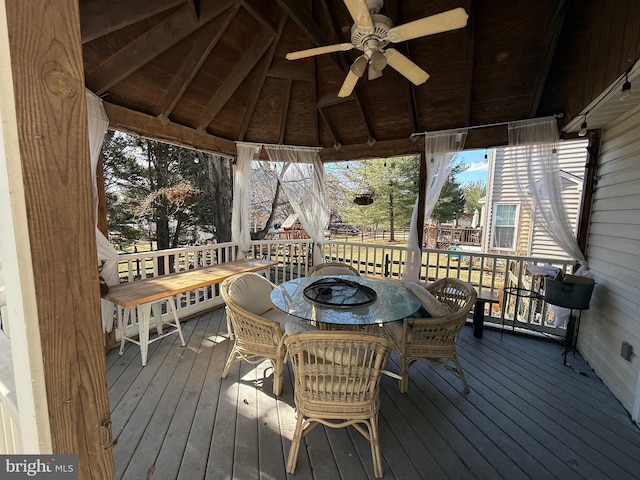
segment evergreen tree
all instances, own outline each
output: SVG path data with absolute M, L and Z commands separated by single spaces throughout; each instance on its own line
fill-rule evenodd
M 463 212 L 465 204 L 465 198 L 464 193 L 455 176 L 464 170 L 466 166 L 460 161 L 453 166 L 453 167 L 443 186 L 438 200 L 430 217 L 438 224 L 455 220 L 457 213 Z
M 214 235 L 220 241 L 230 241 L 231 209 L 231 172 L 229 159 L 146 139 L 139 139 L 119 132 L 109 132 L 104 145 L 104 172 L 107 207 L 108 227 L 113 241 L 123 249 L 137 241 L 145 234 L 152 245 L 155 240 L 158 249 L 176 248 L 177 246 L 198 241 L 201 231 Z
M 344 188 L 342 192 L 341 211 L 342 220 L 352 224 L 362 230 L 369 228 L 374 229 L 382 229 L 390 231 L 390 241 L 395 241 L 394 232 L 396 228 L 408 226 L 417 193 L 417 183 L 419 168 L 419 157 L 411 156 L 386 159 L 365 160 L 360 162 L 348 162 L 349 169 L 345 165 L 341 165 L 336 176 L 341 177 Z M 354 197 L 363 194 L 372 194 L 374 202 L 370 205 L 360 206 L 353 203 Z
M 107 225 L 110 241 L 123 251 L 129 246 L 140 240 L 145 232 L 141 225 L 135 219 L 137 208 L 143 200 L 145 195 L 143 191 L 147 184 L 143 167 L 136 161 L 135 146 L 130 136 L 109 130 L 106 135 L 103 150 L 103 176 L 105 184 L 105 189 L 107 216 Z

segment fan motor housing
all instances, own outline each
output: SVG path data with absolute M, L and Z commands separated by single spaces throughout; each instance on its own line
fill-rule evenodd
M 378 44 L 378 48 L 384 48 L 389 42 L 387 39 L 387 35 L 390 29 L 393 28 L 393 23 L 390 18 L 380 14 L 372 14 L 371 16 L 374 27 L 373 33 L 369 34 L 364 34 L 356 24 L 353 25 L 351 31 L 351 43 L 359 50 L 364 51 L 367 41 L 372 40 L 377 40 Z

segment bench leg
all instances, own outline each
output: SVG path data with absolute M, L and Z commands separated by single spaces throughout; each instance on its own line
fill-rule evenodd
M 474 310 L 473 321 L 473 333 L 474 337 L 478 338 L 482 338 L 483 334 L 484 313 L 485 305 L 485 300 L 478 299 L 475 304 Z
M 138 317 L 139 339 L 141 354 L 142 366 L 146 366 L 147 360 L 149 340 L 150 317 L 151 313 L 151 305 L 148 303 L 137 307 Z
M 168 298 L 168 304 L 173 316 L 175 322 L 175 326 L 179 335 L 181 342 L 181 346 L 185 347 L 185 342 L 181 328 L 180 321 L 178 317 L 177 312 L 175 301 L 173 296 Z
M 151 308 L 156 328 L 157 335 L 162 335 L 163 329 L 162 313 L 162 309 L 163 301 L 152 303 Z
M 122 355 L 123 353 L 126 341 L 126 330 L 131 314 L 131 308 L 129 307 L 122 308 L 116 305 L 115 308 L 117 309 L 118 329 L 120 332 L 121 338 L 121 342 L 120 346 L 119 355 Z

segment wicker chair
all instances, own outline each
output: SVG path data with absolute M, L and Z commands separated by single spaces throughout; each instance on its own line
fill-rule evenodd
M 347 275 L 360 276 L 359 272 L 355 268 L 350 265 L 344 263 L 338 262 L 332 262 L 328 263 L 324 263 L 318 264 L 313 266 L 308 269 L 306 275 L 307 277 L 316 276 L 343 275 Z
M 242 273 L 230 277 L 221 283 L 220 292 L 225 304 L 229 337 L 235 341 L 227 361 L 221 378 L 226 378 L 230 368 L 234 362 L 243 360 L 256 365 L 264 359 L 268 359 L 272 362 L 274 370 L 273 392 L 276 397 L 280 395 L 282 388 L 282 377 L 284 358 L 286 352 L 281 343 L 286 323 L 301 322 L 275 308 L 270 300 L 269 293 L 276 286 L 257 273 Z
M 383 472 L 379 441 L 378 419 L 379 405 L 379 386 L 380 376 L 393 346 L 390 340 L 382 335 L 351 332 L 308 332 L 285 337 L 284 340 L 293 369 L 295 381 L 295 400 L 298 416 L 287 464 L 287 472 L 294 474 L 300 443 L 303 436 L 319 424 L 334 428 L 341 428 L 351 425 L 370 441 L 375 477 L 381 479 Z
M 456 342 L 458 335 L 465 323 L 469 313 L 476 301 L 477 294 L 474 288 L 467 283 L 454 278 L 444 278 L 424 286 L 427 290 L 441 302 L 448 305 L 453 309 L 452 313 L 441 317 L 431 318 L 406 318 L 402 321 L 385 324 L 385 330 L 395 343 L 395 348 L 399 351 L 400 361 L 399 374 L 401 378 L 399 386 L 401 392 L 406 393 L 408 386 L 408 370 L 417 360 L 424 360 L 434 367 L 444 367 L 458 376 L 462 382 L 466 394 L 470 389 L 456 353 Z

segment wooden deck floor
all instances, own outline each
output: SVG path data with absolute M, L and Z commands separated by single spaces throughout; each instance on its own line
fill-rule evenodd
M 457 348 L 472 391 L 464 396 L 459 380 L 443 369 L 434 370 L 422 363 L 411 369 L 408 394 L 399 394 L 396 381 L 386 376 L 382 381 L 380 430 L 385 479 L 590 479 L 636 479 L 640 477 L 640 432 L 626 412 L 580 357 L 568 357 L 572 366 L 563 366 L 561 345 L 539 340 L 486 330 L 483 340 L 472 337 L 471 326 L 464 329 Z M 237 363 L 224 381 L 220 377 L 229 347 L 223 308 L 186 322 L 183 327 L 187 347 L 181 348 L 175 334 L 151 345 L 147 367 L 141 367 L 138 346 L 130 345 L 121 357 L 115 349 L 106 356 L 114 437 L 118 439 L 114 452 L 118 479 L 203 479 L 274 480 L 287 478 L 325 480 L 374 478 L 369 445 L 354 429 L 315 429 L 303 440 L 294 477 L 286 474 L 285 465 L 295 421 L 290 373 L 286 368 L 282 397 L 273 398 L 271 369 L 266 361 L 256 367 Z M 397 371 L 397 357 L 393 354 L 388 369 Z

